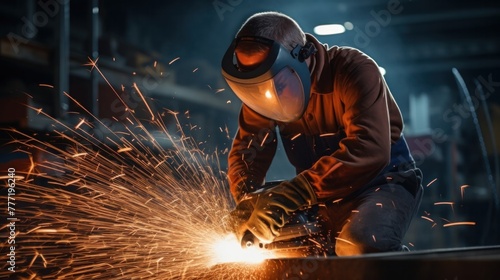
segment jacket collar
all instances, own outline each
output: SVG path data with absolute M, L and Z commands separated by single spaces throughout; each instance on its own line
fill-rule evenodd
M 317 50 L 316 54 L 314 56 L 315 62 L 314 67 L 311 78 L 311 92 L 318 93 L 329 93 L 333 91 L 332 71 L 330 66 L 329 57 L 328 52 L 327 54 L 328 45 L 320 42 L 315 38 L 312 34 L 306 33 L 306 40 L 313 43 Z

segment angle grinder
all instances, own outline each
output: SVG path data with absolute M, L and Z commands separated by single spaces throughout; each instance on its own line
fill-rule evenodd
M 261 249 L 272 250 L 275 255 L 279 257 L 295 257 L 318 256 L 323 256 L 334 255 L 334 246 L 331 240 L 328 223 L 330 223 L 326 214 L 326 207 L 320 204 L 316 204 L 305 209 L 300 209 L 291 214 L 290 218 L 283 227 L 278 230 L 279 233 L 272 243 L 264 244 L 249 231 L 245 232 L 242 238 L 241 243 L 242 248 L 248 248 L 256 246 Z M 265 189 L 278 185 L 281 181 L 267 182 L 263 187 Z

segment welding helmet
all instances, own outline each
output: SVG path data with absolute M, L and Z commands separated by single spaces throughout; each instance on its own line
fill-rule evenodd
M 233 41 L 222 59 L 222 74 L 230 87 L 242 102 L 258 113 L 273 120 L 284 122 L 291 122 L 300 118 L 306 109 L 310 93 L 310 73 L 305 59 L 316 51 L 312 43 L 308 43 L 304 46 L 297 45 L 291 52 L 277 42 L 266 38 L 258 37 L 237 37 Z M 250 41 L 267 46 L 269 50 L 265 59 L 254 67 L 244 67 L 238 63 L 235 51 L 241 41 Z

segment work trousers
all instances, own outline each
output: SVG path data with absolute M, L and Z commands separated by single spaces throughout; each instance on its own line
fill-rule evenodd
M 379 252 L 400 251 L 404 248 L 402 241 L 420 205 L 423 195 L 422 174 L 419 168 L 413 168 L 402 171 L 396 167 L 381 174 L 362 189 L 339 201 L 332 201 L 325 203 L 328 222 L 326 226 L 329 238 L 333 244 L 335 255 L 340 256 L 345 256 Z

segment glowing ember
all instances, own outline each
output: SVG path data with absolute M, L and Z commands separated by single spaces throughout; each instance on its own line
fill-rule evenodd
M 132 148 L 128 147 L 124 147 L 126 148 L 117 149 L 119 150 L 116 152 L 121 153 L 131 151 L 132 151 Z
M 435 202 L 434 205 L 450 205 L 452 207 L 454 203 L 452 202 Z
M 469 187 L 469 185 L 462 185 L 460 188 L 461 192 L 461 197 L 463 201 L 464 197 L 465 189 Z
M 266 134 L 260 145 L 260 146 L 264 146 L 265 142 L 267 139 L 269 135 L 269 133 L 266 133 Z
M 428 187 L 432 184 L 437 181 L 437 178 L 434 179 L 427 184 L 426 187 Z
M 433 221 L 432 219 L 425 216 L 421 216 L 421 218 L 422 218 L 429 221 L 434 223 L 434 219 Z
M 334 238 L 338 241 L 341 241 L 347 243 L 351 245 L 355 245 L 354 243 L 346 239 L 341 238 L 339 237 Z
M 464 225 L 469 226 L 473 226 L 477 223 L 473 222 L 455 222 L 453 223 L 448 223 L 443 225 L 443 227 L 458 226 L 462 226 Z
M 292 141 L 299 137 L 300 135 L 301 137 L 301 133 L 298 133 L 298 134 L 292 137 L 291 139 Z
M 40 87 L 43 87 L 54 88 L 54 86 L 49 84 L 39 84 Z
M 434 205 L 448 205 L 450 206 L 452 211 L 454 212 L 454 206 L 453 208 L 454 203 L 452 202 L 435 202 Z
M 138 87 L 136 83 L 133 83 L 133 87 L 137 92 L 141 98 L 143 102 L 143 103 L 147 108 L 151 116 L 152 121 L 154 121 L 155 117 L 150 107 L 146 101 L 144 96 Z
M 168 63 L 170 65 L 176 61 L 180 59 L 180 57 L 177 57 L 175 58 Z

